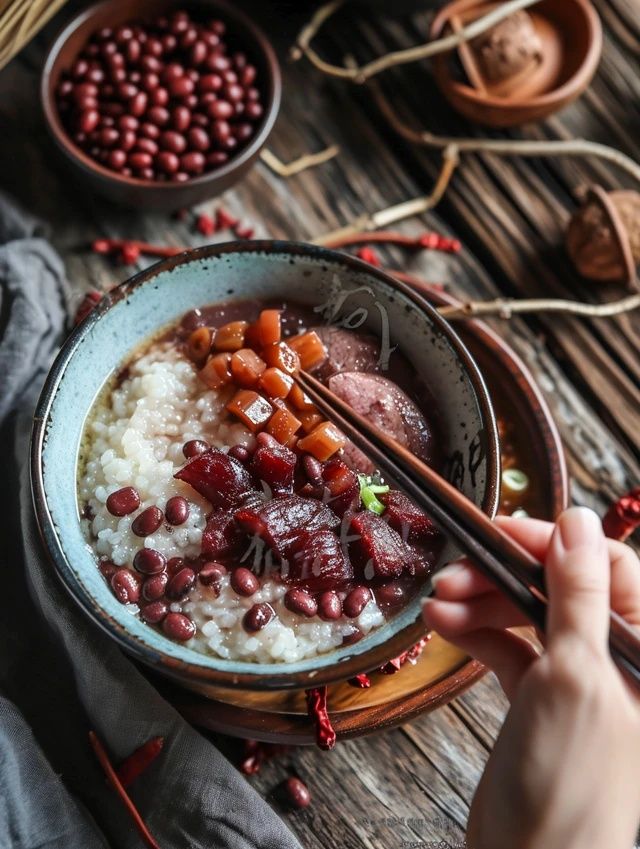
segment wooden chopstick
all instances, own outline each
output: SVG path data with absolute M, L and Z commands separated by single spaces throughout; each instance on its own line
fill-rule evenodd
M 338 425 L 354 444 L 368 455 L 383 473 L 392 477 L 462 549 L 474 562 L 519 608 L 539 630 L 545 631 L 547 598 L 542 564 L 503 531 L 477 506 L 451 484 L 390 436 L 372 425 L 308 372 L 301 372 L 297 378 L 301 387 L 323 414 Z M 609 643 L 612 657 L 640 685 L 640 635 L 616 612 L 611 610 Z

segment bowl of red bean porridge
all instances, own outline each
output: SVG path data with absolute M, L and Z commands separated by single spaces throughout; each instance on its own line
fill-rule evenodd
M 157 209 L 178 209 L 219 194 L 241 178 L 256 160 L 271 131 L 279 110 L 281 91 L 279 64 L 270 43 L 250 19 L 225 0 L 191 0 L 187 3 L 149 0 L 105 0 L 79 12 L 66 26 L 49 49 L 41 80 L 41 98 L 46 124 L 68 167 L 92 190 L 124 205 Z
M 334 392 L 443 473 L 490 514 L 496 512 L 499 438 L 481 373 L 453 331 L 421 297 L 384 273 L 355 259 L 312 246 L 281 242 L 250 242 L 198 248 L 145 270 L 110 293 L 68 339 L 49 375 L 35 420 L 32 455 L 34 498 L 41 531 L 56 570 L 78 604 L 131 654 L 189 687 L 236 686 L 252 689 L 299 688 L 344 679 L 377 667 L 422 637 L 418 599 L 429 591 L 429 574 L 458 553 L 430 520 L 311 404 L 294 380 L 299 367 L 315 372 Z

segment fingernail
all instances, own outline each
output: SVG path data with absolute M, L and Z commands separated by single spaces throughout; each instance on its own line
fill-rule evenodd
M 451 577 L 464 571 L 467 567 L 464 563 L 453 561 L 435 573 L 431 577 L 431 582 L 434 587 L 442 578 Z
M 572 507 L 562 513 L 558 520 L 558 525 L 563 548 L 567 551 L 575 549 L 597 545 L 603 540 L 604 536 L 600 519 L 594 511 L 585 507 Z

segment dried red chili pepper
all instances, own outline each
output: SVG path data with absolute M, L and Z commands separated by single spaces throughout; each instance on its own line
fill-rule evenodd
M 92 251 L 99 254 L 108 254 L 125 250 L 129 251 L 137 249 L 141 253 L 150 256 L 160 257 L 164 258 L 174 256 L 189 249 L 185 247 L 164 245 L 155 245 L 139 240 L 108 238 L 98 238 L 92 244 Z
M 252 239 L 254 235 L 254 230 L 251 226 L 245 225 L 237 225 L 234 231 L 237 238 L 242 239 Z
M 610 538 L 625 541 L 640 525 L 640 486 L 632 490 L 621 497 L 609 508 L 602 522 L 605 535 Z
M 371 687 L 371 680 L 367 674 L 362 673 L 352 678 L 348 679 L 348 684 L 353 687 L 363 689 L 367 689 Z
M 426 645 L 431 638 L 430 633 L 409 649 L 398 656 L 390 660 L 378 670 L 384 674 L 395 674 L 406 662 L 415 663 Z
M 327 686 L 305 690 L 305 693 L 308 713 L 315 726 L 316 742 L 321 749 L 330 750 L 335 746 L 336 740 L 336 734 L 329 717 L 327 707 Z
M 239 220 L 229 213 L 225 208 L 221 206 L 218 209 L 216 213 L 216 227 L 221 230 L 233 229 L 239 224 Z
M 141 253 L 140 247 L 134 242 L 125 242 L 120 249 L 120 259 L 123 264 L 127 265 L 131 265 L 136 263 L 140 257 Z
M 376 251 L 372 247 L 365 246 L 356 251 L 356 256 L 359 258 L 375 267 L 382 267 L 382 262 Z
M 208 236 L 213 235 L 216 231 L 216 223 L 211 216 L 203 213 L 198 216 L 196 223 L 196 229 L 204 236 Z
M 141 838 L 150 849 L 160 849 L 159 845 L 147 827 L 139 812 L 120 781 L 105 749 L 95 732 L 89 731 L 89 740 L 96 756 L 109 782 L 118 795 L 125 806 Z
M 116 771 L 118 777 L 125 788 L 135 781 L 151 764 L 158 756 L 162 750 L 164 743 L 164 738 L 160 736 L 156 736 L 151 738 L 121 762 Z

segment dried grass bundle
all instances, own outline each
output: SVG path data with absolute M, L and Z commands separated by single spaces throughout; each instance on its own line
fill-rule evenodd
M 64 4 L 65 0 L 0 0 L 0 68 L 4 67 L 14 55 L 20 51 Z

